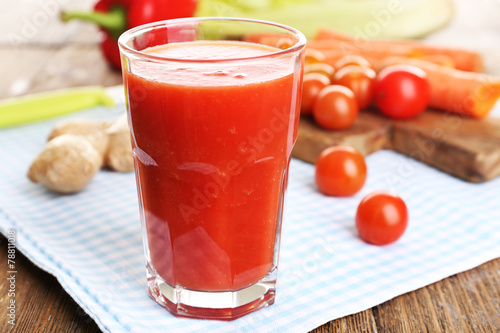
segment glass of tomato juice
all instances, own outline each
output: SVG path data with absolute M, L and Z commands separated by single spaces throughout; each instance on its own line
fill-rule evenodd
M 247 19 L 227 18 L 187 18 L 153 23 L 130 29 L 119 38 L 124 82 L 134 158 L 146 260 L 149 293 L 159 303 L 175 315 L 198 318 L 232 320 L 274 303 L 284 198 L 291 151 L 296 139 L 299 119 L 305 39 L 304 35 L 295 29 L 275 23 Z

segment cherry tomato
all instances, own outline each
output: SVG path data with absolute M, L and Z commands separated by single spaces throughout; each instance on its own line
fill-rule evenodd
M 294 44 L 292 40 L 288 38 L 281 38 L 276 42 L 276 46 L 281 49 L 287 49 L 293 46 Z
M 420 114 L 428 107 L 430 100 L 430 87 L 428 82 L 426 73 L 421 69 L 417 67 L 409 65 L 391 65 L 380 71 L 376 79 L 375 84 L 374 98 L 377 105 L 381 112 L 390 117 L 398 119 L 405 119 L 414 117 Z
M 330 129 L 340 130 L 348 128 L 353 125 L 359 113 L 359 109 L 353 92 L 349 88 L 338 85 L 330 85 L 321 90 L 317 98 L 313 108 L 313 115 L 317 124 L 325 128 Z
M 323 194 L 342 197 L 351 196 L 358 192 L 363 186 L 366 180 L 367 172 L 367 167 L 363 155 L 355 149 L 349 146 L 333 146 L 324 150 L 319 156 L 315 164 L 315 180 L 318 188 Z
M 305 64 L 309 64 L 318 63 L 324 62 L 325 58 L 325 55 L 320 51 L 313 49 L 306 49 L 305 54 Z
M 341 58 L 334 64 L 334 69 L 338 70 L 343 67 L 351 65 L 354 65 L 362 67 L 371 68 L 370 62 L 361 56 L 357 55 L 348 55 Z
M 333 83 L 344 86 L 352 90 L 356 98 L 359 108 L 360 109 L 364 109 L 371 105 L 373 99 L 374 81 L 375 83 L 376 74 L 374 70 L 370 68 L 353 65 L 349 65 L 341 68 L 336 72 L 333 78 Z
M 356 227 L 362 240 L 369 243 L 377 245 L 385 245 L 394 242 L 401 237 L 407 228 L 408 220 L 408 211 L 405 203 L 400 197 L 390 192 L 384 191 L 376 191 L 368 195 L 362 200 L 357 209 L 356 218 Z
M 313 63 L 315 64 L 310 64 L 305 66 L 304 69 L 304 73 L 317 73 L 322 74 L 326 76 L 330 79 L 332 79 L 334 75 L 335 71 L 333 67 L 325 63 Z
M 301 109 L 301 115 L 305 115 L 312 114 L 312 110 L 318 96 L 321 90 L 330 84 L 330 80 L 325 76 L 321 74 L 317 73 L 311 73 L 303 75 L 303 83 Z

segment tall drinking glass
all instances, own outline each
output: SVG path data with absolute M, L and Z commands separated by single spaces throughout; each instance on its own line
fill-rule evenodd
M 300 106 L 305 37 L 295 29 L 274 23 L 252 20 L 224 18 L 189 18 L 152 23 L 126 31 L 119 40 L 141 215 L 149 292 L 156 301 L 176 315 L 189 317 L 231 320 L 274 303 L 284 197 L 291 151 L 296 139 Z

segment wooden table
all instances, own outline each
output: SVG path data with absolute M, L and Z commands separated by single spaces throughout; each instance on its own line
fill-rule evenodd
M 100 85 L 109 86 L 121 83 L 121 75 L 110 70 L 102 59 L 97 44 L 97 30 L 87 25 L 76 23 L 63 27 L 57 21 L 57 15 L 30 2 L 26 4 L 21 1 L 15 5 L 8 1 L 0 3 L 0 72 L 2 76 L 0 83 L 0 98 L 60 88 L 87 85 Z M 317 332 L 500 332 L 500 259 L 496 259 L 468 271 L 452 276 L 428 286 L 395 298 L 380 305 L 362 312 L 332 321 L 312 331 Z M 0 300 L 0 332 L 99 332 L 97 325 L 72 299 L 62 288 L 54 277 L 40 269 L 20 253 L 16 254 L 17 277 L 16 284 L 17 321 L 13 328 L 7 323 L 6 310 L 9 298 L 3 292 L 8 290 L 7 243 L 6 237 L 0 236 L 0 289 L 2 293 Z M 28 34 L 29 22 L 35 27 L 36 33 Z M 78 3 L 79 7 L 88 7 L 91 0 Z

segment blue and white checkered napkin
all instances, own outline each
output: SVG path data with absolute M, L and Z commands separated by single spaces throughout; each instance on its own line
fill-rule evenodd
M 40 151 L 51 128 L 59 119 L 0 131 L 0 143 L 3 158 L 0 164 L 0 229 L 5 234 L 11 228 L 17 230 L 17 247 L 37 265 L 57 277 L 62 286 L 105 332 L 305 332 L 333 319 L 364 310 L 387 300 L 500 256 L 500 178 L 480 185 L 463 182 L 401 155 L 388 151 L 377 152 L 367 158 L 369 173 L 367 184 L 355 197 L 341 199 L 323 196 L 316 191 L 313 179 L 314 166 L 295 160 L 291 163 L 285 221 L 283 227 L 277 298 L 275 305 L 232 322 L 212 321 L 176 318 L 153 301 L 147 293 L 143 253 L 134 175 L 101 171 L 87 189 L 75 195 L 56 195 L 28 181 L 25 173 L 32 159 Z M 409 226 L 403 237 L 392 245 L 381 247 L 366 244 L 358 238 L 353 219 L 358 204 L 364 195 L 376 189 L 393 189 L 406 201 L 410 214 Z M 105 108 L 95 108 L 69 117 L 114 118 L 116 114 Z

